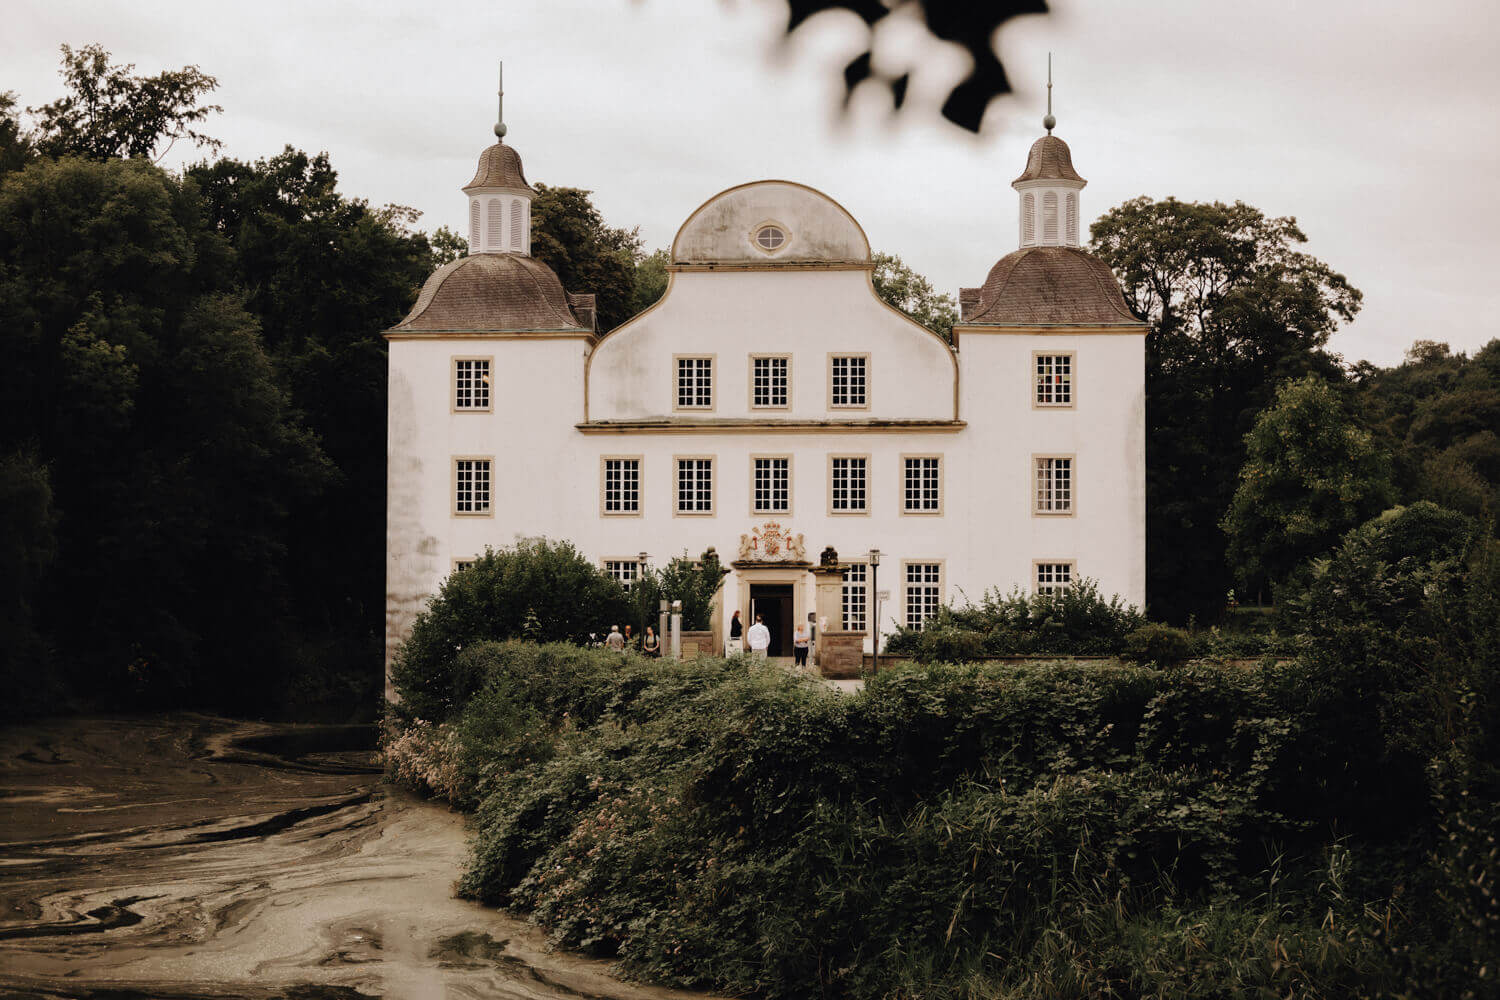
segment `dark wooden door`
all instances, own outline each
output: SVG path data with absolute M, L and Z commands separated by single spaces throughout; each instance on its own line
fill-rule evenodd
M 789 584 L 779 585 L 751 585 L 751 622 L 756 614 L 761 615 L 770 634 L 770 644 L 766 654 L 770 656 L 788 656 L 792 655 L 793 605 L 793 586 Z

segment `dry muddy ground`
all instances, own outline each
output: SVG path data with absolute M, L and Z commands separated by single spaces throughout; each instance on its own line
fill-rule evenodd
M 521 921 L 452 897 L 452 884 L 465 859 L 463 818 L 382 784 L 373 754 L 373 728 L 272 725 L 183 715 L 140 719 L 68 719 L 0 731 L 0 997 L 93 1000 L 312 1000 L 578 997 L 647 1000 L 694 996 L 619 982 L 604 963 L 548 951 L 544 936 Z

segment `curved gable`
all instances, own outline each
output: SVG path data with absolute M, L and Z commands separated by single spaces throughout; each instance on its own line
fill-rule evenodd
M 808 186 L 781 180 L 766 180 L 739 185 L 713 196 L 692 213 L 674 238 L 671 255 L 673 265 L 765 265 L 770 267 L 803 264 L 869 264 L 870 245 L 859 223 L 837 201 Z M 775 225 L 785 233 L 785 243 L 773 249 L 763 249 L 755 243 L 755 234 L 765 225 Z

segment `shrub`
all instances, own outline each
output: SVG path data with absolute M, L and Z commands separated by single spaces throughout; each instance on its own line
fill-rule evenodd
M 1167 667 L 1178 665 L 1194 655 L 1195 647 L 1192 638 L 1186 631 L 1162 624 L 1152 623 L 1130 632 L 1122 642 L 1121 656 L 1126 659 L 1142 663 L 1153 663 L 1158 666 Z
M 524 637 L 543 642 L 558 641 L 584 643 L 592 633 L 607 632 L 609 625 L 630 620 L 630 607 L 625 590 L 567 542 L 528 539 L 501 550 L 489 549 L 468 568 L 450 575 L 413 624 L 412 632 L 395 657 L 392 667 L 393 680 L 402 700 L 400 711 L 408 715 L 440 721 L 459 708 L 476 689 L 473 666 L 460 655 L 466 647 L 488 640 Z
M 1142 613 L 1116 595 L 1107 600 L 1100 595 L 1096 581 L 1082 578 L 1065 590 L 1048 593 L 1028 593 L 1016 588 L 1004 595 L 992 587 L 977 605 L 941 608 L 936 616 L 920 629 L 900 628 L 887 642 L 888 651 L 924 662 L 954 661 L 985 656 L 1036 654 L 1079 655 L 1119 653 L 1126 634 L 1147 623 Z

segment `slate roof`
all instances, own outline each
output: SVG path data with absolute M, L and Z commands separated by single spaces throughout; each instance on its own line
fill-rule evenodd
M 548 266 L 528 256 L 514 253 L 483 253 L 460 258 L 441 267 L 429 277 L 409 315 L 390 332 L 466 332 L 593 331 L 592 320 L 580 322 L 558 277 Z
M 1073 168 L 1070 150 L 1066 143 L 1058 137 L 1049 134 L 1037 140 L 1030 148 L 1025 171 L 1011 183 L 1047 179 L 1060 179 L 1087 183 Z
M 499 187 L 516 188 L 532 191 L 524 176 L 520 156 L 513 147 L 498 142 L 481 152 L 475 176 L 462 190 L 466 191 L 480 187 Z
M 1049 246 L 1024 248 L 1002 258 L 992 268 L 972 308 L 965 310 L 961 323 L 983 325 L 1141 325 L 1127 307 L 1113 273 L 1103 261 L 1078 248 Z

